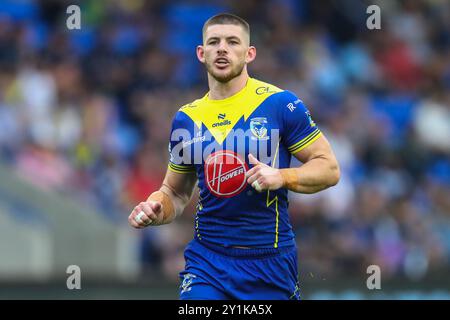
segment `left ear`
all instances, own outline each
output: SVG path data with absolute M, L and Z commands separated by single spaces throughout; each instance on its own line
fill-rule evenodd
M 246 63 L 251 63 L 256 57 L 256 48 L 254 46 L 250 46 L 247 52 L 246 59 Z

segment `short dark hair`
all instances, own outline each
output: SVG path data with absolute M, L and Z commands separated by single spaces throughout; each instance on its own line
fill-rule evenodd
M 227 13 L 220 13 L 210 18 L 204 23 L 202 31 L 203 37 L 204 37 L 207 28 L 212 25 L 217 25 L 228 24 L 237 25 L 241 26 L 248 35 L 250 39 L 250 26 L 245 20 L 238 16 L 233 14 Z

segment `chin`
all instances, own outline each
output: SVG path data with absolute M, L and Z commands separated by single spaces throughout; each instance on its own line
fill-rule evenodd
M 217 74 L 212 74 L 213 77 L 218 81 L 222 83 L 224 83 L 228 82 L 237 76 L 230 73 L 226 74 L 219 74 L 215 73 Z
M 226 83 L 239 76 L 242 72 L 244 68 L 243 64 L 242 67 L 234 67 L 230 65 L 229 68 L 224 69 L 222 70 L 217 68 L 213 65 L 209 64 L 206 65 L 208 73 L 217 81 L 221 83 Z
M 241 72 L 233 72 L 233 70 L 228 70 L 230 71 L 222 72 L 210 72 L 213 78 L 219 82 L 224 83 L 228 82 L 237 77 L 242 73 L 242 69 Z

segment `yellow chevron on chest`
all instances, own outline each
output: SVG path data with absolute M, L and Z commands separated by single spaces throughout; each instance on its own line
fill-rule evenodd
M 207 96 L 195 101 L 179 110 L 188 115 L 199 128 L 203 123 L 218 143 L 221 145 L 228 135 L 239 121 L 243 117 L 245 122 L 251 114 L 271 95 L 282 90 L 281 89 L 263 82 L 252 79 L 243 90 L 234 96 L 223 100 L 209 100 Z

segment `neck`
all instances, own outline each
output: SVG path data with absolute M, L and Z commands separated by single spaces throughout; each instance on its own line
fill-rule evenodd
M 245 67 L 240 75 L 225 83 L 222 83 L 216 80 L 208 73 L 208 82 L 210 90 L 209 93 L 209 99 L 214 100 L 222 100 L 234 95 L 243 89 L 246 85 L 249 76 Z

